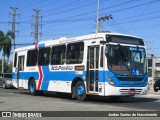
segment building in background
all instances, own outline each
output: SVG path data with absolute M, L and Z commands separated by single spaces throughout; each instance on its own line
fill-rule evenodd
M 156 71 L 156 77 L 160 77 L 160 58 L 156 58 L 155 61 L 156 59 L 155 63 Z
M 148 59 L 148 80 L 149 84 L 151 84 L 155 81 L 152 80 L 156 80 L 154 79 L 160 78 L 160 57 L 151 57 L 149 58 Z M 153 66 L 152 64 L 153 62 Z

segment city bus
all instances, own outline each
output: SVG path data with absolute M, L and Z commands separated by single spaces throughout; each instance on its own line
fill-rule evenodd
M 130 35 L 123 34 L 117 33 L 96 33 L 77 37 L 69 38 L 64 37 L 55 39 L 41 41 L 36 44 L 21 48 L 18 48 L 14 50 L 12 78 L 13 86 L 17 88 L 24 89 L 28 89 L 31 95 L 35 95 L 41 93 L 45 91 L 49 91 L 67 93 L 71 94 L 72 98 L 79 100 L 85 100 L 89 95 L 102 96 L 107 96 L 111 98 L 117 99 L 122 96 L 146 95 L 148 90 L 147 80 L 148 76 L 146 60 L 146 51 L 145 44 L 142 38 Z

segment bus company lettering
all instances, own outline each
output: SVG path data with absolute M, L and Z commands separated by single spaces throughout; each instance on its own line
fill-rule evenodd
M 73 70 L 73 66 L 53 66 L 52 65 L 51 70 Z

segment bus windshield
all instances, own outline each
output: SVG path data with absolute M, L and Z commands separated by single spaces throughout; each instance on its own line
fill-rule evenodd
M 107 56 L 108 64 L 108 69 L 114 73 L 120 75 L 124 75 L 135 76 L 144 75 L 146 72 L 146 56 L 145 49 L 143 48 L 127 46 L 115 45 L 109 45 L 108 48 Z

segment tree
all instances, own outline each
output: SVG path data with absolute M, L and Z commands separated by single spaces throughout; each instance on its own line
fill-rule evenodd
M 4 64 L 4 73 L 11 73 L 12 71 L 12 63 L 8 63 L 5 59 Z M 0 59 L 0 73 L 2 70 L 2 59 Z
M 2 74 L 4 71 L 4 67 L 3 69 L 4 65 L 4 59 L 6 55 L 9 60 L 10 53 L 11 55 L 12 43 L 12 39 L 16 38 L 15 37 L 15 35 L 12 31 L 8 31 L 5 35 L 2 30 L 1 32 L 0 30 L 0 51 L 2 51 Z
M 12 45 L 12 38 L 13 40 L 15 36 L 13 32 L 12 31 L 8 31 L 5 35 L 1 30 L 0 33 L 0 52 L 2 50 L 3 51 L 3 55 L 6 56 L 7 56 L 8 59 L 11 53 Z

